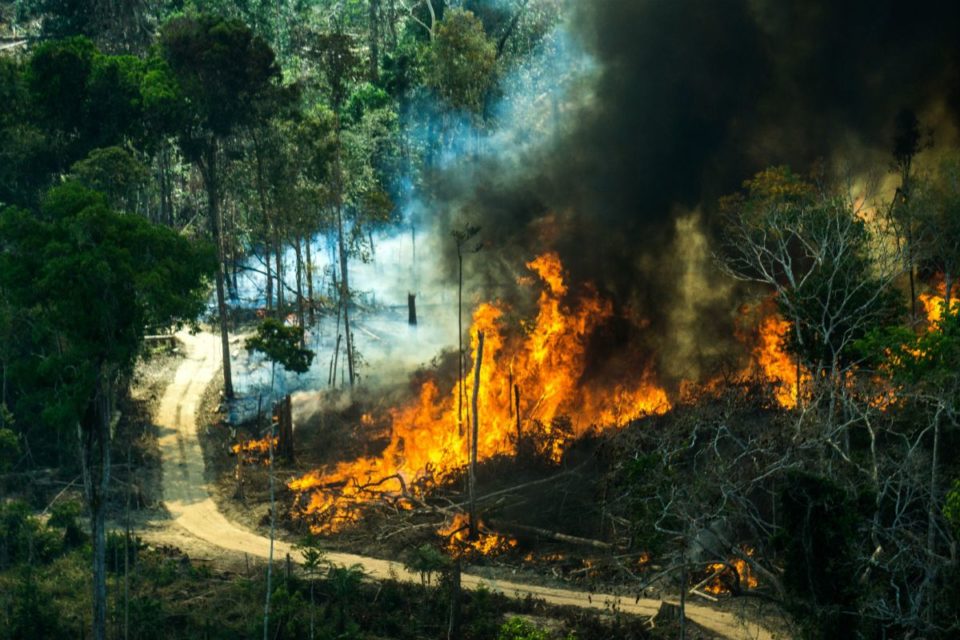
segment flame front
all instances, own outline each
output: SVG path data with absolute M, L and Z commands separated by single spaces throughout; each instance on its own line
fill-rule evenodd
M 473 362 L 477 358 L 478 333 L 485 335 L 478 396 L 479 435 L 477 445 L 478 459 L 483 460 L 498 454 L 513 454 L 522 438 L 536 436 L 536 450 L 558 461 L 567 441 L 595 427 L 621 426 L 642 415 L 667 412 L 671 406 L 665 391 L 653 382 L 650 370 L 637 371 L 632 380 L 613 385 L 592 382 L 585 378 L 587 342 L 595 329 L 614 314 L 612 305 L 591 288 L 573 304 L 564 303 L 568 293 L 559 256 L 549 252 L 526 264 L 543 282 L 536 318 L 520 332 L 509 332 L 503 321 L 505 307 L 485 302 L 475 310 L 470 331 Z M 391 499 L 400 506 L 410 506 L 403 496 L 416 495 L 422 485 L 442 480 L 468 463 L 469 409 L 474 385 L 472 371 L 463 382 L 463 420 L 459 414 L 458 384 L 443 392 L 433 381 L 424 382 L 415 401 L 390 412 L 391 438 L 381 455 L 339 463 L 335 468 L 311 472 L 287 484 L 298 496 L 295 513 L 310 518 L 314 532 L 336 530 L 359 519 L 358 505 L 377 498 Z M 520 391 L 519 422 L 516 414 L 515 389 Z
M 799 389 L 810 382 L 809 372 L 802 368 L 798 368 L 796 358 L 786 351 L 786 341 L 792 328 L 792 324 L 776 311 L 775 298 L 770 297 L 757 306 L 744 308 L 744 316 L 755 317 L 754 312 L 760 316 L 755 332 L 751 329 L 749 338 L 742 334 L 740 339 L 748 344 L 752 344 L 751 361 L 741 375 L 746 378 L 758 375 L 764 381 L 773 387 L 775 399 L 780 406 L 786 409 L 792 409 L 797 406 Z
M 784 348 L 784 342 L 791 329 L 790 323 L 775 313 L 765 316 L 760 325 L 760 340 L 754 351 L 754 359 L 763 372 L 764 378 L 775 385 L 775 396 L 779 404 L 786 409 L 793 409 L 798 403 L 798 370 L 795 359 L 790 357 Z

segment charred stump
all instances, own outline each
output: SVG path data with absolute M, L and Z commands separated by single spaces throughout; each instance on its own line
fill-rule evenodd
M 278 432 L 277 441 L 277 452 L 286 462 L 292 462 L 294 457 L 294 440 L 292 422 L 292 411 L 291 396 L 288 394 L 277 404 L 274 410 L 274 419 L 277 425 Z
M 408 324 L 412 326 L 418 325 L 417 324 L 416 300 L 415 302 L 416 295 L 414 293 L 408 293 Z

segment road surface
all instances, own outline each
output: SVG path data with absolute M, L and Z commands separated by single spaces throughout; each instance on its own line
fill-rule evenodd
M 203 392 L 221 368 L 220 337 L 206 333 L 191 335 L 184 332 L 178 335 L 185 347 L 186 356 L 162 397 L 155 421 L 159 429 L 159 442 L 162 459 L 164 501 L 171 516 L 168 526 L 181 528 L 188 535 L 221 549 L 263 558 L 268 558 L 270 540 L 231 522 L 218 510 L 210 494 L 205 478 L 204 460 L 197 433 L 197 412 Z M 482 585 L 491 591 L 519 597 L 531 596 L 558 605 L 604 610 L 614 607 L 625 613 L 647 616 L 654 616 L 662 605 L 659 600 L 643 599 L 546 587 L 490 579 L 464 573 L 461 581 L 465 588 L 476 589 Z M 686 609 L 689 619 L 708 629 L 732 639 L 770 640 L 772 636 L 766 629 L 738 619 L 733 614 L 702 605 L 688 603 Z M 419 575 L 406 570 L 400 563 L 352 554 L 330 552 L 325 555 L 329 561 L 347 566 L 358 564 L 371 579 L 396 579 L 419 582 Z M 274 558 L 299 557 L 288 542 L 274 541 Z

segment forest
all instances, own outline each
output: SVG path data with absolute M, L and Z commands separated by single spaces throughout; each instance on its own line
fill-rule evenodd
M 0 640 L 44 638 L 483 639 L 950 639 L 960 637 L 960 33 L 960 4 L 921 0 L 319 0 L 5 0 L 0 12 Z

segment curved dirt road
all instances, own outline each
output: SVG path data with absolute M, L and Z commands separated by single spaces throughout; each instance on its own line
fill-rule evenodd
M 268 556 L 269 540 L 231 522 L 218 510 L 209 493 L 204 477 L 204 461 L 197 434 L 196 412 L 202 393 L 220 369 L 220 344 L 218 336 L 203 333 L 193 336 L 182 332 L 178 336 L 186 348 L 186 357 L 162 398 L 155 421 L 158 426 L 162 460 L 164 501 L 172 517 L 170 525 L 182 528 L 186 534 L 222 549 L 264 558 Z M 465 573 L 462 577 L 463 587 L 472 589 L 484 585 L 488 590 L 521 597 L 529 595 L 553 604 L 605 610 L 615 606 L 620 611 L 633 614 L 651 616 L 658 612 L 660 600 L 634 598 L 537 586 L 483 578 Z M 694 604 L 687 604 L 687 616 L 699 625 L 730 638 L 768 640 L 773 637 L 766 629 L 737 619 L 733 614 Z M 332 562 L 345 565 L 359 564 L 368 576 L 378 579 L 393 578 L 419 582 L 419 575 L 406 571 L 400 563 L 351 554 L 330 552 L 325 555 Z M 288 553 L 297 558 L 290 544 L 275 540 L 274 556 L 281 559 Z

